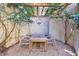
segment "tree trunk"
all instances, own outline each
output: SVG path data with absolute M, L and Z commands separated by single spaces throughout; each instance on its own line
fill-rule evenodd
M 31 36 L 31 32 L 30 25 L 28 22 L 28 35 Z
M 5 45 L 7 42 L 6 40 L 8 39 L 13 31 L 15 27 L 16 22 L 15 24 L 14 22 L 14 25 L 12 29 L 8 35 L 7 33 L 7 29 L 4 23 L 2 23 L 5 27 L 5 37 L 4 41 L 0 43 L 1 50 L 2 54 L 6 48 Z M 9 41 L 11 39 L 7 40 Z
M 67 24 L 68 20 L 66 18 L 65 23 L 65 44 L 67 44 Z
M 13 27 L 8 35 L 8 32 L 7 35 L 5 39 L 2 43 L 2 45 L 5 45 L 6 41 L 9 37 L 13 31 L 15 27 L 16 22 L 15 24 L 14 22 Z
M 73 35 L 74 31 L 74 26 L 71 22 L 70 24 L 69 27 L 70 25 L 70 30 L 72 29 L 72 32 L 71 30 L 68 37 L 67 38 L 67 43 L 71 37 L 75 37 L 73 36 L 74 34 Z
M 6 41 L 10 36 L 13 31 L 14 31 L 16 24 L 15 22 L 13 25 L 13 27 L 7 36 Z M 10 39 L 3 44 L 5 45 Z
M 0 43 L 0 50 L 2 54 L 3 52 L 3 51 L 5 48 L 2 44 L 5 40 L 7 37 L 7 29 L 5 25 L 2 21 L 3 20 L 0 20 L 0 24 L 1 22 L 2 24 L 5 29 L 5 37 L 3 41 L 3 42 Z
M 5 29 L 5 37 L 4 42 L 7 37 L 7 29 L 4 23 L 0 20 L 0 24 L 1 22 L 2 24 Z M 1 45 L 3 42 L 0 43 L 0 44 Z
M 19 40 L 20 38 L 20 28 L 21 24 L 19 24 L 18 33 L 18 41 L 21 41 Z

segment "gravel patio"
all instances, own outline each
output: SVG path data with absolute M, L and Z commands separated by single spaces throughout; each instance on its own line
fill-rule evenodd
M 76 54 L 74 51 L 74 50 L 71 46 L 67 45 L 62 42 L 56 40 L 54 44 L 54 41 L 52 46 L 51 44 L 47 46 L 49 47 L 48 48 L 47 52 L 45 52 L 41 49 L 33 49 L 30 53 L 28 47 L 29 46 L 23 46 L 21 47 L 17 44 L 12 47 L 8 49 L 9 50 L 5 52 L 5 56 L 75 56 Z

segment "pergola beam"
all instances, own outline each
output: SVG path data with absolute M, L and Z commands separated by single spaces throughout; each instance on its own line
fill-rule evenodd
M 32 6 L 37 6 L 42 7 L 40 6 L 44 7 L 42 6 L 48 6 L 48 3 L 30 3 L 27 5 Z

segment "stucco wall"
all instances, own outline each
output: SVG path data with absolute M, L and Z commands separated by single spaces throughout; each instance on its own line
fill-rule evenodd
M 76 30 L 74 43 L 74 47 L 77 54 L 78 56 L 79 54 L 79 30 Z
M 40 18 L 36 17 L 32 17 L 30 18 L 33 22 L 34 23 L 30 23 L 29 26 L 28 28 L 28 25 L 27 23 L 22 23 L 21 28 L 21 33 L 22 35 L 26 34 L 24 35 L 29 34 L 29 29 L 27 29 L 30 28 L 30 33 L 33 34 L 45 34 L 43 35 L 48 34 L 49 34 L 49 17 L 38 17 Z M 37 23 L 40 22 L 40 24 Z
M 31 34 L 45 34 L 43 35 L 48 34 L 49 34 L 58 40 L 63 41 L 61 42 L 65 42 L 65 38 L 64 40 L 65 36 L 64 24 L 64 20 L 63 22 L 61 18 L 57 18 L 56 20 L 56 18 L 42 17 L 40 18 L 42 23 L 44 23 L 40 25 L 38 24 L 37 23 L 39 19 L 36 17 L 31 17 L 31 20 L 35 21 L 34 22 L 30 24 L 30 28 L 31 32 L 30 30 Z M 7 42 L 6 47 L 8 47 L 18 42 L 19 40 L 16 38 L 13 37 L 18 37 L 18 24 L 15 29 L 11 35 L 10 37 L 10 41 Z M 21 23 L 23 24 L 19 27 L 21 27 L 20 30 L 20 36 L 29 34 L 28 24 L 26 23 Z M 76 49 L 76 46 L 74 44 L 78 44 L 74 42 L 76 40 L 73 40 L 73 36 L 69 39 L 68 44 L 75 47 Z M 10 30 L 12 26 L 13 26 L 11 22 L 8 22 L 8 25 L 6 21 L 5 21 L 8 31 Z M 43 22 L 45 21 L 48 23 Z M 75 39 L 78 40 L 78 39 L 79 38 Z M 78 42 L 77 40 L 76 42 Z M 48 26 L 48 24 L 49 24 L 49 25 Z M 70 29 L 69 28 L 69 30 L 70 30 Z M 12 36 L 12 37 L 11 38 L 11 36 Z M 77 37 L 78 37 L 78 36 L 77 35 Z M 77 46 L 78 46 L 79 45 L 77 45 Z
M 48 35 L 49 33 L 49 17 L 31 17 L 31 20 L 33 20 L 33 23 L 30 24 L 31 32 L 31 34 L 41 34 Z M 40 21 L 40 25 L 39 23 Z
M 55 18 L 51 18 L 50 21 L 50 28 L 49 26 L 50 31 L 49 32 L 51 35 L 52 36 L 58 40 L 62 41 L 62 42 L 66 41 L 64 39 L 64 21 L 63 23 L 62 19 L 58 18 L 57 19 Z
M 41 21 L 41 23 L 44 23 L 44 24 L 39 25 L 38 23 L 37 25 L 37 21 L 40 20 L 36 17 L 32 17 L 31 20 L 35 21 L 34 22 L 30 24 L 31 34 L 45 34 L 43 35 L 47 34 L 51 34 L 50 35 L 55 37 L 53 38 L 57 38 L 56 39 L 61 41 L 64 42 L 65 41 L 64 38 L 64 21 L 63 23 L 62 19 L 58 18 L 60 19 L 46 17 L 40 17 Z M 27 24 L 23 24 L 21 27 L 21 35 L 25 35 L 28 34 L 28 25 Z M 50 23 L 48 24 L 50 25 L 46 24 L 45 25 L 45 21 Z

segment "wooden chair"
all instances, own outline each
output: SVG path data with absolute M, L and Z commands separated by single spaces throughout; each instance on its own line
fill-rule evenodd
M 53 46 L 54 45 L 56 44 L 55 37 L 53 36 L 51 36 L 48 41 L 48 44 Z
M 29 41 L 30 37 L 25 35 L 26 36 L 22 35 L 24 36 L 21 36 L 19 44 L 19 46 L 27 45 L 26 46 L 30 44 L 30 39 Z

